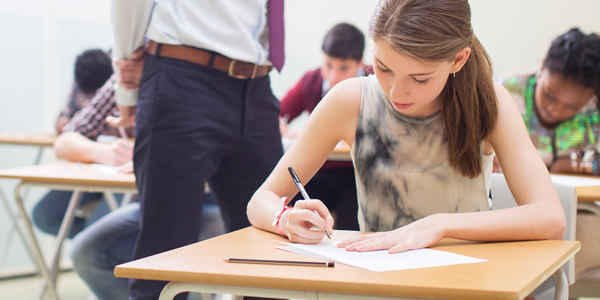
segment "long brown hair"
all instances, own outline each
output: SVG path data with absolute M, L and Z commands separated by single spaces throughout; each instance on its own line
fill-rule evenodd
M 441 117 L 443 130 L 447 140 L 450 164 L 463 175 L 473 178 L 482 173 L 480 149 L 480 144 L 495 126 L 497 115 L 497 102 L 492 79 L 492 69 L 489 57 L 473 32 L 471 25 L 471 11 L 467 0 L 380 0 L 374 12 L 369 25 L 369 35 L 376 41 L 384 41 L 393 49 L 416 60 L 432 62 L 454 61 L 455 56 L 461 49 L 468 47 L 472 49 L 470 56 L 460 71 L 449 77 L 441 94 L 443 101 Z

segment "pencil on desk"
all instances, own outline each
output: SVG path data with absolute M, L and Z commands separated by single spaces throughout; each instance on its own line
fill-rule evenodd
M 335 263 L 330 261 L 322 262 L 300 261 L 275 260 L 250 259 L 242 258 L 226 258 L 225 261 L 231 263 L 238 263 L 261 264 L 270 264 L 279 265 L 302 266 L 325 267 L 334 267 Z

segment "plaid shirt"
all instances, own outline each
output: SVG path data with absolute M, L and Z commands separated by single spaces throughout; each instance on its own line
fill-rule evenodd
M 102 87 L 97 92 L 89 103 L 75 114 L 71 120 L 64 126 L 63 130 L 64 132 L 71 131 L 77 132 L 91 140 L 96 141 L 99 135 L 119 135 L 118 129 L 110 126 L 105 120 L 107 116 L 118 116 L 118 109 L 115 101 L 114 100 L 114 85 L 116 81 L 116 76 L 112 75 Z

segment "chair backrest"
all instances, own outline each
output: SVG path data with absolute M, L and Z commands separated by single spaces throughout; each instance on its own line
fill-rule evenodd
M 575 240 L 575 233 L 577 206 L 577 195 L 575 187 L 561 183 L 557 182 L 553 183 L 565 213 L 567 225 L 564 240 Z M 492 210 L 503 209 L 518 206 L 507 184 L 503 174 L 493 172 L 492 177 L 491 192 L 493 201 Z M 574 258 L 571 258 L 563 267 L 563 268 L 571 285 L 574 281 Z

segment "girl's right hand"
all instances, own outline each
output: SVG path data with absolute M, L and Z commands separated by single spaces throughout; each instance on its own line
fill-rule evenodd
M 323 230 L 327 230 L 331 235 L 333 231 L 334 220 L 329 211 L 322 201 L 314 199 L 308 200 L 298 200 L 295 204 L 293 209 L 286 211 L 282 217 L 285 221 L 280 223 L 280 228 L 288 237 L 290 241 L 295 243 L 314 244 L 320 242 L 325 235 Z M 310 229 L 316 226 L 320 229 Z M 321 216 L 325 216 L 323 219 Z

